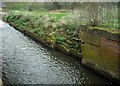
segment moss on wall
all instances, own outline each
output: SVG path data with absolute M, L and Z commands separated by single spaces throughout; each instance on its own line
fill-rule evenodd
M 92 31 L 91 35 L 90 32 L 91 31 L 87 32 L 86 31 L 86 36 L 84 37 L 85 39 L 85 44 L 82 45 L 82 51 L 81 49 L 83 56 L 83 60 L 82 58 L 83 64 L 86 64 L 87 66 L 91 66 L 95 69 L 97 70 L 99 69 L 103 71 L 109 75 L 114 78 L 118 78 L 116 79 L 120 78 L 119 73 L 119 68 L 118 63 L 119 65 L 119 59 L 120 51 L 118 51 L 119 45 L 119 43 L 115 41 L 109 39 L 103 36 L 99 35 L 100 33 L 99 34 L 93 33 L 95 31 Z M 110 34 L 112 34 L 111 32 Z

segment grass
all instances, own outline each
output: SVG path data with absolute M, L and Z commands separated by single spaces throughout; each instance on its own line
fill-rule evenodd
M 73 34 L 75 30 L 76 29 L 80 26 L 77 24 L 75 19 L 71 19 L 71 16 L 68 15 L 71 13 L 67 12 L 59 12 L 55 13 L 47 12 L 43 12 L 31 11 L 33 12 L 27 11 L 20 11 L 16 10 L 18 11 L 11 11 L 8 16 L 4 16 L 3 20 L 4 19 L 10 22 L 11 22 L 16 26 L 21 29 L 27 30 L 36 34 L 40 37 L 47 40 L 48 38 L 51 42 L 51 40 L 55 42 L 55 43 L 62 44 L 67 40 L 64 40 L 68 38 L 69 41 L 69 38 L 71 42 L 72 39 L 70 37 L 72 37 L 72 35 L 70 36 L 68 35 L 70 34 Z M 72 43 L 70 46 L 77 48 L 78 46 L 79 45 L 75 44 L 72 46 Z M 73 41 L 74 43 L 74 40 Z
M 12 10 L 11 12 L 10 10 L 10 15 L 12 13 L 13 15 L 13 13 L 17 15 L 23 15 L 36 16 L 40 16 L 49 15 L 47 16 L 52 17 L 58 19 L 59 19 L 63 17 L 67 16 L 71 13 L 67 12 L 61 13 L 60 12 L 56 13 L 51 13 L 48 11 L 43 12 L 41 11 L 42 12 L 36 11 L 22 11 L 16 10 Z
M 120 30 L 118 29 L 111 28 L 101 27 L 92 27 L 89 29 L 95 29 L 102 30 L 112 33 L 116 34 L 120 34 Z
M 9 11 L 11 15 L 11 13 L 18 15 L 22 15 L 29 16 L 39 17 L 42 16 L 47 15 L 51 18 L 53 18 L 57 20 L 64 18 L 68 19 L 67 18 L 69 15 L 73 20 L 74 18 L 75 15 L 76 17 L 76 19 L 74 20 L 76 20 L 82 24 L 86 21 L 82 21 L 80 20 L 79 19 L 79 14 L 75 14 L 70 12 L 70 11 L 63 12 L 59 12 L 58 10 L 58 12 L 44 11 L 33 11 L 21 10 L 23 11 L 17 10 L 13 10 Z M 98 27 L 103 27 L 104 29 L 104 27 L 109 29 L 113 29 L 111 28 L 115 29 L 119 29 L 119 25 L 117 24 L 118 20 L 112 19 L 111 18 L 110 22 L 105 21 L 100 24 L 98 24 Z M 87 20 L 88 23 L 85 24 L 88 24 L 89 23 Z M 72 26 L 71 24 L 70 28 Z
M 44 11 L 25 11 L 13 10 L 11 11 L 10 11 L 9 15 L 11 16 L 8 17 L 10 21 L 11 20 L 15 21 L 15 18 L 13 18 L 17 15 L 22 15 L 23 18 L 21 19 L 20 17 L 20 20 L 22 20 L 22 22 L 20 21 L 19 23 L 17 20 L 17 23 L 22 25 L 34 27 L 35 25 L 35 27 L 39 27 L 43 28 L 45 27 L 49 28 L 53 28 L 53 26 L 55 26 L 54 28 L 60 29 L 61 28 L 65 28 L 71 31 L 67 32 L 71 34 L 72 34 L 74 30 L 75 31 L 77 27 L 78 29 L 81 23 L 82 25 L 81 20 L 79 23 L 79 20 L 73 18 L 77 16 L 78 15 L 71 15 L 73 14 L 68 11 L 66 12 L 61 12 L 57 11 L 59 12 Z M 115 33 L 119 33 L 120 32 L 119 29 L 116 29 L 117 27 L 109 25 L 110 24 L 103 23 L 103 24 L 97 27 L 96 25 L 96 27 L 92 27 L 92 29 L 96 29 L 105 30 L 109 32 Z M 29 21 L 30 19 L 31 21 L 33 24 L 34 25 L 28 25 L 30 24 L 26 21 Z M 64 22 L 64 23 L 63 25 L 60 21 Z M 39 26 L 42 25 L 43 25 L 43 27 Z M 114 27 L 116 28 L 111 28 Z
M 8 15 L 4 16 L 4 18 L 3 19 L 14 24 L 16 26 L 21 29 L 29 31 L 35 34 L 39 37 L 43 39 L 47 42 L 54 43 L 52 44 L 56 43 L 62 45 L 71 49 L 75 49 L 75 52 L 81 52 L 81 42 L 77 40 L 80 40 L 80 37 L 79 28 L 81 24 L 79 21 L 78 17 L 75 17 L 78 15 L 72 15 L 72 13 L 68 12 L 59 12 L 55 13 L 49 12 L 30 11 L 11 11 Z M 118 29 L 107 28 L 103 27 L 90 27 L 89 25 L 90 29 L 95 29 L 104 30 L 113 33 L 119 33 Z
M 70 14 L 68 13 L 49 13 L 49 15 L 48 13 L 49 17 L 53 17 L 59 19 L 68 15 Z

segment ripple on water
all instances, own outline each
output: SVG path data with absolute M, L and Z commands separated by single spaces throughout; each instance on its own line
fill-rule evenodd
M 92 83 L 101 83 L 105 84 L 106 83 L 110 83 L 110 82 L 103 78 L 89 71 L 81 66 L 79 61 L 75 59 L 74 58 L 63 54 L 57 51 L 53 50 L 52 50 L 41 45 L 29 38 L 30 37 L 25 36 L 21 33 L 8 25 L 5 25 L 2 33 L 3 33 L 3 49 L 3 72 L 4 76 L 3 76 L 5 80 L 4 81 L 5 83 L 18 84 L 80 84 L 87 83 L 85 84 Z M 1 29 L 0 32 L 1 34 Z

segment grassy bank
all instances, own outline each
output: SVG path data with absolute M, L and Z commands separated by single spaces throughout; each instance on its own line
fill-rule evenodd
M 79 16 L 75 15 L 74 15 L 68 11 L 62 10 L 55 10 L 57 11 L 53 11 L 47 12 L 49 11 L 44 12 L 26 11 L 13 11 L 11 12 L 7 15 L 3 17 L 3 20 L 8 22 L 12 24 L 16 27 L 22 30 L 28 31 L 36 35 L 41 39 L 43 39 L 46 43 L 50 44 L 53 48 L 57 45 L 63 46 L 61 47 L 64 48 L 65 51 L 69 51 L 75 54 L 79 55 L 81 52 L 81 40 L 82 38 L 80 32 L 81 29 L 85 27 L 80 28 L 83 23 L 79 20 Z M 113 29 L 99 28 L 99 29 L 113 32 L 118 33 L 118 31 Z M 96 27 L 89 27 L 92 28 L 98 28 Z
M 16 11 L 12 12 L 7 15 L 3 17 L 3 20 L 7 22 L 18 30 L 24 33 L 29 36 L 33 39 L 51 48 L 60 50 L 61 51 L 66 54 L 71 55 L 74 57 L 78 57 L 80 60 L 81 61 L 82 59 L 82 64 L 87 65 L 85 66 L 91 67 L 91 69 L 95 71 L 96 70 L 98 74 L 100 74 L 111 79 L 112 76 L 118 77 L 118 73 L 117 71 L 118 67 L 117 64 L 118 66 L 117 60 L 118 62 L 118 56 L 116 52 L 118 52 L 118 46 L 120 41 L 118 40 L 119 36 L 120 38 L 119 29 L 113 29 L 102 27 L 92 26 L 82 23 L 81 22 L 78 16 L 74 15 L 68 11 L 60 11 L 56 10 L 58 11 L 43 12 L 27 11 L 29 12 L 23 11 Z M 110 72 L 113 71 L 113 73 Z M 110 64 L 113 63 L 115 64 Z M 103 60 L 104 58 L 104 62 Z
M 4 16 L 3 20 L 8 22 L 12 24 L 18 28 L 22 30 L 25 30 L 35 34 L 36 35 L 41 39 L 43 39 L 46 43 L 50 44 L 54 49 L 54 46 L 58 45 L 62 47 L 63 48 L 67 51 L 72 51 L 70 52 L 75 53 L 79 55 L 81 52 L 81 42 L 79 36 L 78 30 L 79 26 L 80 26 L 78 21 L 72 18 L 71 19 L 71 14 L 69 12 L 63 11 L 58 12 L 54 11 L 50 12 L 40 12 L 42 13 L 36 12 L 37 13 L 31 12 L 23 12 L 15 11 L 17 12 L 13 12 L 9 13 L 9 15 Z

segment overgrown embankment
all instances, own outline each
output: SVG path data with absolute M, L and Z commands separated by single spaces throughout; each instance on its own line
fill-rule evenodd
M 120 78 L 119 71 L 119 66 L 118 68 L 119 60 L 119 54 L 120 56 L 119 47 L 120 41 L 119 39 L 120 35 L 119 30 L 115 29 L 106 28 L 102 27 L 85 27 L 88 25 L 81 25 L 84 24 L 79 22 L 81 22 L 79 18 L 66 11 L 54 11 L 50 12 L 43 12 L 39 13 L 29 12 L 15 12 L 11 13 L 8 15 L 4 16 L 4 20 L 13 26 L 17 29 L 21 31 L 35 40 L 42 43 L 47 46 L 52 48 L 57 49 L 68 55 L 73 55 L 74 57 L 78 57 L 81 61 L 81 55 L 83 56 L 82 59 L 82 64 L 86 65 L 87 67 L 92 69 L 105 76 L 111 79 L 115 78 L 114 79 L 119 82 L 119 76 Z M 81 43 L 85 42 L 84 43 L 84 44 Z
M 11 24 L 20 30 L 23 31 L 27 34 L 32 36 L 34 36 L 31 38 L 36 38 L 35 36 L 37 36 L 37 39 L 38 40 L 49 46 L 49 44 L 51 48 L 54 48 L 59 50 L 67 54 L 73 55 L 81 59 L 81 41 L 79 35 L 79 26 L 80 26 L 77 20 L 72 18 L 68 15 L 70 14 L 65 11 L 58 12 L 54 11 L 53 12 L 37 14 L 31 13 L 31 16 L 28 12 L 28 14 L 18 13 L 17 12 L 11 13 L 8 15 L 4 16 L 3 20 Z

